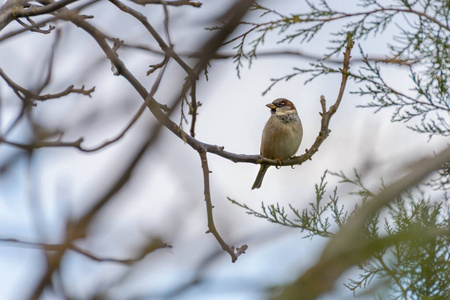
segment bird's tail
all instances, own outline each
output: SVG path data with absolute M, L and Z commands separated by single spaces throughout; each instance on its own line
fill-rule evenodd
M 261 165 L 260 169 L 258 173 L 255 181 L 252 187 L 252 190 L 256 188 L 257 189 L 261 187 L 263 179 L 267 170 L 270 167 L 267 165 Z

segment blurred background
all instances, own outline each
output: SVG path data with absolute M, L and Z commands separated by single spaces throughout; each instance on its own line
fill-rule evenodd
M 330 125 L 331 134 L 312 159 L 300 166 L 269 169 L 261 189 L 250 190 L 260 166 L 234 162 L 208 153 L 212 197 L 216 227 L 228 245 L 248 244 L 248 249 L 234 264 L 211 234 L 206 234 L 207 224 L 201 164 L 198 153 L 165 128 L 134 169 L 129 180 L 94 217 L 87 230 L 85 239 L 77 240 L 76 245 L 104 261 L 93 259 L 76 251 L 67 251 L 61 261 L 58 271 L 52 275 L 53 287 L 44 289 L 41 299 L 94 299 L 267 299 L 271 287 L 288 283 L 301 274 L 317 260 L 326 241 L 323 237 L 307 238 L 298 230 L 283 227 L 249 215 L 241 208 L 229 202 L 228 197 L 257 210 L 264 204 L 292 205 L 301 210 L 316 198 L 314 187 L 326 170 L 351 174 L 355 168 L 361 172 L 368 186 L 375 189 L 383 179 L 387 184 L 406 172 L 408 164 L 442 150 L 448 143 L 446 138 L 419 135 L 406 128 L 405 123 L 391 123 L 392 111 L 357 108 L 371 100 L 349 92 L 359 89 L 355 81 L 349 81 L 343 100 Z M 58 245 L 65 241 L 67 220 L 78 219 L 111 188 L 135 155 L 158 120 L 146 109 L 134 125 L 116 142 L 97 151 L 84 152 L 74 147 L 46 147 L 28 150 L 6 143 L 0 145 L 0 299 L 28 299 L 46 272 L 48 258 L 41 244 Z M 41 94 L 62 92 L 69 86 L 95 88 L 91 95 L 71 94 L 60 98 L 34 102 L 35 106 L 26 108 L 5 80 L 0 80 L 0 133 L 9 142 L 28 144 L 47 137 L 51 140 L 75 141 L 82 137 L 84 149 L 92 149 L 118 136 L 133 118 L 142 104 L 142 98 L 124 78 L 112 74 L 111 65 L 95 41 L 81 29 L 68 22 L 57 20 L 51 35 L 28 31 L 0 41 L 0 67 L 9 78 L 26 89 L 35 90 L 42 86 L 48 73 L 51 53 L 54 52 L 50 81 Z M 241 154 L 258 154 L 262 130 L 270 114 L 266 104 L 281 96 L 294 102 L 303 124 L 304 136 L 298 155 L 311 146 L 320 130 L 320 96 L 324 94 L 328 106 L 335 102 L 341 82 L 341 73 L 322 76 L 305 85 L 309 75 L 298 76 L 275 85 L 263 96 L 272 79 L 291 73 L 293 67 L 308 68 L 312 57 L 295 55 L 260 55 L 250 66 L 245 62 L 238 74 L 232 58 L 211 60 L 207 77 L 199 76 L 196 99 L 200 102 L 196 127 L 196 138 L 202 142 L 223 146 L 228 151 Z M 126 44 L 144 46 L 155 51 L 123 46 L 118 52 L 120 58 L 147 89 L 156 81 L 158 71 L 147 77 L 148 66 L 161 62 L 163 55 L 155 41 L 141 24 L 109 2 L 100 1 L 82 9 L 81 14 L 95 16 L 87 21 L 108 36 L 124 40 Z M 216 32 L 204 29 L 221 24 L 217 20 L 230 6 L 232 1 L 203 1 L 201 8 L 168 6 L 170 38 L 175 50 L 190 64 L 196 60 L 188 56 Z M 319 57 L 328 51 L 331 27 L 326 27 L 309 43 L 277 43 L 281 40 L 276 31 L 266 36 L 262 49 L 268 51 L 292 50 Z M 186 74 L 174 61 L 170 61 L 155 96 L 156 101 L 170 106 L 181 91 Z M 370 50 L 369 55 L 383 57 L 388 51 L 388 43 L 399 31 L 394 25 L 379 36 L 359 41 L 353 52 L 352 68 L 358 68 L 358 45 Z M 164 9 L 162 5 L 141 6 L 129 1 L 122 1 L 141 12 L 160 34 L 164 37 Z M 400 90 L 409 90 L 408 67 L 391 66 L 386 68 L 386 78 Z M 320 299 L 349 299 L 353 293 L 342 286 L 355 271 L 343 275 L 334 292 Z M 276 3 L 276 10 L 286 14 L 305 10 L 304 1 L 286 1 Z M 127 264 L 107 259 L 123 260 L 138 257 L 151 243 L 171 245 L 151 252 L 140 259 Z M 18 22 L 12 22 L 0 31 L 1 38 L 23 28 Z M 188 132 L 190 124 L 183 122 L 179 106 L 170 118 Z M 272 16 L 259 17 L 259 12 L 251 11 L 243 19 L 248 22 L 263 22 Z M 341 11 L 358 9 L 354 3 L 339 3 Z M 219 53 L 233 54 L 235 43 L 219 49 Z M 329 177 L 329 191 L 333 190 L 340 178 Z M 240 26 L 232 36 L 245 32 L 245 26 Z M 68 7 L 73 8 L 88 1 L 78 1 Z M 35 22 L 46 19 L 47 15 L 33 18 Z M 7 242 L 8 238 L 27 243 Z M 332 59 L 343 60 L 341 53 Z M 185 106 L 184 114 L 190 119 Z

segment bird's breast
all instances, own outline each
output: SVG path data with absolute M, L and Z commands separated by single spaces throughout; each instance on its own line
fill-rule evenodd
M 301 123 L 297 115 L 294 121 L 286 122 L 275 116 L 271 116 L 268 121 L 264 129 L 261 144 L 261 155 L 268 158 L 272 158 L 287 159 L 293 156 L 297 151 L 301 143 L 303 132 Z

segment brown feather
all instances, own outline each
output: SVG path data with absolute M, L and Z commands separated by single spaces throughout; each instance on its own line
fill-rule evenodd
M 271 115 L 264 128 L 261 143 L 260 154 L 267 158 L 284 160 L 290 158 L 297 152 L 301 142 L 303 134 L 303 130 L 301 122 L 294 104 L 290 101 L 284 98 L 280 98 L 267 105 L 271 110 Z M 269 166 L 262 164 L 252 189 L 260 187 L 264 176 Z

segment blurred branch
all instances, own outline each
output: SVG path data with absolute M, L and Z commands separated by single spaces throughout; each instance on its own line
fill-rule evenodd
M 407 4 L 405 8 L 392 6 L 383 6 L 376 1 L 367 1 L 367 3 L 373 4 L 376 8 L 360 12 L 347 13 L 342 11 L 338 11 L 330 8 L 325 1 L 321 1 L 321 4 L 324 5 L 324 9 L 320 9 L 313 4 L 308 4 L 311 11 L 299 14 L 294 14 L 287 16 L 261 6 L 257 4 L 258 9 L 263 9 L 266 15 L 269 12 L 277 14 L 278 20 L 261 23 L 244 22 L 241 24 L 252 26 L 247 31 L 224 43 L 228 44 L 240 39 L 244 39 L 252 32 L 256 30 L 266 33 L 271 30 L 280 29 L 284 29 L 291 24 L 300 23 L 313 23 L 312 27 L 305 30 L 300 30 L 301 33 L 311 33 L 305 38 L 307 39 L 320 30 L 324 24 L 344 19 L 348 19 L 356 17 L 361 17 L 359 22 L 352 22 L 348 29 L 352 26 L 359 26 L 360 22 L 364 22 L 370 16 L 379 14 L 398 13 L 410 14 L 425 18 L 431 22 L 444 29 L 450 32 L 450 26 L 442 22 L 432 15 L 427 14 L 426 10 L 422 11 L 413 9 L 411 5 Z M 295 34 L 284 38 L 290 41 L 302 34 Z M 371 23 L 372 26 L 378 25 L 375 23 Z
M 171 246 L 164 243 L 158 238 L 152 240 L 152 241 L 147 247 L 142 250 L 140 254 L 133 258 L 126 259 L 122 259 L 102 257 L 97 256 L 93 254 L 87 250 L 80 247 L 72 243 L 66 244 L 50 244 L 34 242 L 25 241 L 12 238 L 0 238 L 0 242 L 6 243 L 10 246 L 19 247 L 29 247 L 42 249 L 49 252 L 59 252 L 67 250 L 71 250 L 91 259 L 100 262 L 111 262 L 125 264 L 131 264 L 135 262 L 139 261 L 143 258 L 148 254 L 158 249 L 165 248 L 171 248 Z
M 169 46 L 148 21 L 146 16 L 117 0 L 108 0 L 117 7 L 124 12 L 129 14 L 135 18 L 142 23 L 147 30 L 152 36 L 158 44 L 163 52 L 167 55 L 172 58 L 185 70 L 188 75 L 193 75 L 193 69 L 189 67 L 189 65 Z
M 192 6 L 197 8 L 201 7 L 202 3 L 200 2 L 196 2 L 188 0 L 177 0 L 173 1 L 159 0 L 131 0 L 131 1 L 144 6 L 144 5 L 151 4 L 160 4 L 174 6 L 186 6 L 184 5 Z
M 342 60 L 338 59 L 326 58 L 313 54 L 301 51 L 293 50 L 268 50 L 255 53 L 255 57 L 261 57 L 284 56 L 282 57 L 291 56 L 295 56 L 304 59 L 314 61 L 324 61 L 328 63 L 337 64 L 342 64 Z M 367 58 L 370 61 L 378 62 L 388 64 L 394 64 L 399 65 L 410 66 L 419 62 L 418 60 L 409 60 L 397 58 L 379 57 L 375 56 L 371 56 Z M 226 59 L 233 58 L 235 54 L 231 53 L 221 52 L 216 54 L 215 59 Z M 354 63 L 358 63 L 363 62 L 366 58 L 361 57 L 359 58 L 353 58 L 352 61 Z M 193 53 L 191 54 L 179 54 L 182 56 L 196 57 L 199 54 Z
M 51 13 L 56 11 L 61 8 L 63 8 L 69 4 L 79 0 L 62 0 L 53 2 L 43 6 L 33 5 L 28 4 L 31 1 L 23 0 L 8 0 L 0 9 L 0 30 L 1 30 L 12 21 L 19 18 L 26 17 L 34 16 Z
M 205 199 L 207 207 L 209 232 L 213 234 L 218 241 L 222 248 L 230 254 L 233 262 L 236 260 L 239 255 L 245 252 L 247 246 L 245 245 L 235 250 L 234 247 L 229 247 L 220 236 L 216 229 L 213 221 L 212 206 L 209 188 L 209 170 L 207 166 L 206 153 L 208 151 L 197 143 L 189 143 L 189 141 L 198 141 L 187 134 L 163 113 L 161 111 L 158 107 L 156 102 L 150 94 L 145 101 L 149 104 L 148 106 L 153 114 L 160 122 L 164 126 L 170 130 L 176 135 L 189 144 L 193 149 L 197 150 L 202 158 L 202 165 L 204 173 L 204 187 Z M 251 0 L 239 1 L 228 10 L 224 15 L 231 15 L 228 21 L 221 30 L 217 33 L 208 41 L 203 46 L 201 50 L 204 54 L 200 60 L 199 60 L 195 69 L 196 76 L 205 69 L 210 59 L 218 49 L 224 40 L 234 29 L 238 25 L 239 21 L 244 15 L 252 3 Z M 183 97 L 184 93 L 182 91 L 177 100 L 177 104 Z
M 40 84 L 34 89 L 34 93 L 39 95 L 49 84 L 51 80 L 52 76 L 53 69 L 55 56 L 57 51 L 57 49 L 61 39 L 61 29 L 57 29 L 54 35 L 54 41 L 52 45 L 48 60 L 48 65 L 46 69 L 46 74 L 47 75 L 43 76 L 43 80 L 41 84 Z M 44 74 L 44 70 L 39 73 Z M 91 97 L 90 92 L 87 96 Z M 95 86 L 92 90 L 92 93 L 95 89 Z M 70 86 L 73 88 L 73 85 Z M 84 86 L 81 88 L 84 89 Z
M 204 143 L 191 137 L 178 126 L 157 108 L 157 103 L 155 100 L 151 99 L 149 107 L 152 112 L 159 121 L 181 139 L 193 148 L 197 150 L 203 149 L 207 152 L 212 153 L 231 160 L 234 162 L 261 163 L 272 165 L 280 165 L 279 161 L 265 158 L 259 155 L 253 155 L 235 154 L 230 152 L 224 151 L 224 147 Z M 348 76 L 349 65 L 351 56 L 351 50 L 353 46 L 353 41 L 351 36 L 349 34 L 347 46 L 344 56 L 341 87 L 335 103 L 326 111 L 325 97 L 321 97 L 322 113 L 321 130 L 312 147 L 303 155 L 286 160 L 281 163 L 282 166 L 299 164 L 299 165 L 308 160 L 317 152 L 319 147 L 329 134 L 329 130 L 328 128 L 330 120 L 338 108 L 343 96 Z M 224 27 L 222 30 L 226 32 L 231 32 L 229 28 Z M 216 52 L 210 51 L 211 55 Z M 207 67 L 204 63 L 202 67 Z
M 152 111 L 152 104 L 159 104 L 151 97 L 148 101 L 150 109 L 160 122 L 180 138 L 196 150 L 203 149 L 208 152 L 212 153 L 233 161 L 233 162 L 262 163 L 270 165 L 280 165 L 279 161 L 265 158 L 259 155 L 251 155 L 237 154 L 224 151 L 224 147 L 203 143 L 188 135 L 156 107 Z M 343 63 L 341 87 L 335 105 L 334 103 L 327 112 L 326 108 L 325 97 L 321 97 L 322 112 L 321 129 L 319 134 L 315 141 L 309 150 L 303 155 L 286 160 L 281 163 L 282 166 L 293 165 L 299 165 L 306 161 L 311 159 L 315 152 L 317 152 L 320 146 L 328 136 L 330 132 L 328 128 L 330 120 L 337 109 L 343 96 L 347 80 L 353 42 L 351 35 L 349 37 Z M 82 19 L 72 18 L 73 22 L 87 31 L 95 38 L 117 69 L 136 89 L 144 98 L 147 98 L 147 93 L 144 88 L 125 67 L 123 63 L 111 49 L 105 40 L 105 36 Z M 75 147 L 88 153 L 97 149 L 86 149 L 81 146 L 80 140 L 73 142 L 59 143 L 53 142 L 40 144 L 34 146 L 45 147 L 52 147 L 56 146 L 69 147 Z M 209 58 L 213 56 L 218 47 L 216 43 L 216 50 L 210 52 Z M 8 142 L 21 147 L 34 147 Z M 225 27 L 223 32 L 231 32 L 231 29 Z M 204 60 L 203 67 L 206 67 L 206 60 Z M 163 41 L 166 49 L 170 49 Z M 196 77 L 200 69 L 196 69 Z M 152 28 L 149 24 L 146 27 Z M 121 6 L 123 10 L 126 8 Z M 144 18 L 142 22 L 146 22 Z
M 70 244 L 76 240 L 85 237 L 87 229 L 100 210 L 114 197 L 117 192 L 121 190 L 131 177 L 132 172 L 148 149 L 157 139 L 163 125 L 171 130 L 179 133 L 184 132 L 173 123 L 166 114 L 162 112 L 160 105 L 153 97 L 153 93 L 148 93 L 144 87 L 132 74 L 126 67 L 115 52 L 106 41 L 106 36 L 97 29 L 82 18 L 78 16 L 76 12 L 72 12 L 66 9 L 62 9 L 59 13 L 60 18 L 70 21 L 91 35 L 105 53 L 115 68 L 117 75 L 121 75 L 128 80 L 133 87 L 138 91 L 153 114 L 160 122 L 155 125 L 147 140 L 145 140 L 117 179 L 112 183 L 110 187 L 97 201 L 93 201 L 94 205 L 78 219 L 68 223 L 66 230 L 66 244 Z M 205 54 L 198 62 L 195 71 L 196 77 L 207 65 L 208 61 L 221 45 L 223 40 L 232 32 L 253 1 L 245 0 L 236 3 L 226 14 L 230 15 L 229 21 L 224 27 L 224 29 L 215 34 L 202 48 Z M 39 298 L 45 288 L 51 281 L 51 277 L 54 271 L 58 269 L 61 261 L 67 249 L 67 247 L 59 251 L 49 258 L 49 262 L 46 270 L 33 293 L 33 298 Z M 236 256 L 244 252 L 246 247 L 237 248 Z M 117 1 L 111 1 L 118 4 L 122 9 L 127 8 Z M 178 103 L 182 97 L 182 94 L 176 98 L 175 102 Z M 146 28 L 150 30 L 151 26 L 146 23 Z M 173 112 L 174 105 L 169 113 Z M 194 148 L 199 151 L 202 148 Z M 170 51 L 170 47 L 166 50 Z
M 32 28 L 40 28 L 47 24 L 55 21 L 61 18 L 57 17 L 59 16 L 55 16 L 48 18 L 38 22 L 33 21 L 33 25 L 31 26 L 23 23 L 24 28 L 7 33 L 4 35 L 0 37 L 0 42 L 20 34 L 27 31 L 32 30 Z M 81 4 L 83 5 L 78 6 L 71 11 L 76 11 L 78 12 L 87 7 L 99 1 L 97 0 L 91 0 L 91 1 Z M 52 30 L 56 27 L 49 25 L 49 29 L 45 30 L 43 30 L 47 32 Z M 0 13 L 3 8 L 6 4 L 0 8 Z M 88 16 L 84 16 L 84 18 L 89 18 Z M 0 30 L 1 32 L 1 28 L 0 26 Z M 0 22 L 1 24 L 1 19 Z
M 151 66 L 152 68 L 149 72 L 151 73 L 156 68 L 168 63 L 170 57 L 174 59 L 185 71 L 188 75 L 189 85 L 184 85 L 182 94 L 185 95 L 190 87 L 190 93 L 191 99 L 189 112 L 192 116 L 191 129 L 191 136 L 195 137 L 195 128 L 198 104 L 196 98 L 196 82 L 199 74 L 185 62 L 174 50 L 170 40 L 168 25 L 169 15 L 166 6 L 167 2 L 164 2 L 164 26 L 169 45 L 164 40 L 147 20 L 146 16 L 117 0 L 110 0 L 110 2 L 117 6 L 121 10 L 131 15 L 142 23 L 148 31 L 157 42 L 163 52 L 165 57 L 161 64 Z
M 46 25 L 46 24 L 39 25 L 35 22 L 29 17 L 26 17 L 26 20 L 31 24 L 29 25 L 19 19 L 16 20 L 19 24 L 23 26 L 25 29 L 26 30 L 33 32 L 41 33 L 44 34 L 48 34 L 52 32 L 56 27 L 52 25 L 49 25 L 48 29 L 42 29 L 40 28 Z
M 67 142 L 58 140 L 54 141 L 44 141 L 40 140 L 34 141 L 35 142 L 29 144 L 25 144 L 13 142 L 7 140 L 3 137 L 0 136 L 0 143 L 4 143 L 21 149 L 29 151 L 30 150 L 42 148 L 57 147 L 72 147 L 80 149 L 81 147 L 81 143 L 83 142 L 83 138 L 80 138 L 75 141 Z M 85 150 L 85 152 L 89 152 L 91 151 Z
M 269 57 L 281 56 L 283 57 L 290 56 L 312 61 L 322 61 L 333 64 L 343 64 L 341 59 L 326 58 L 312 53 L 291 49 L 286 49 L 284 50 L 268 50 L 255 52 L 255 57 L 262 58 Z M 368 60 L 373 62 L 403 66 L 409 67 L 420 62 L 418 59 L 408 59 L 385 57 L 370 55 L 371 56 L 357 57 L 352 57 L 352 63 L 363 63 Z M 148 45 L 133 43 L 124 43 L 122 47 L 126 48 L 137 49 L 164 56 L 164 52 Z M 221 51 L 213 55 L 212 59 L 219 59 L 217 60 L 234 58 L 235 52 Z M 178 51 L 177 54 L 181 57 L 200 58 L 202 54 L 198 52 L 192 52 Z
M 29 5 L 22 8 L 18 8 L 14 9 L 14 14 L 15 18 L 35 16 L 54 12 L 61 8 L 63 8 L 72 3 L 77 1 L 79 0 L 62 0 L 58 1 L 38 1 L 45 4 L 41 6 L 35 5 Z M 30 1 L 25 1 L 28 2 Z
M 66 246 L 61 249 L 52 256 L 50 258 L 50 262 L 47 267 L 47 269 L 33 293 L 33 299 L 38 299 L 44 289 L 50 282 L 53 272 L 59 268 L 59 265 L 67 249 L 67 245 L 71 244 L 77 240 L 85 237 L 89 226 L 93 220 L 101 210 L 125 185 L 130 180 L 133 171 L 149 148 L 159 136 L 153 131 L 145 141 L 140 145 L 138 150 L 131 158 L 127 166 L 119 173 L 120 175 L 114 180 L 109 188 L 100 196 L 98 200 L 93 200 L 94 205 L 90 208 L 77 220 L 73 220 L 67 224 L 65 231 L 66 233 L 66 240 L 64 244 Z
M 4 35 L 0 37 L 0 42 L 1 42 L 10 38 L 18 35 L 23 33 L 24 32 L 31 30 L 27 25 L 25 28 L 18 29 L 18 30 L 7 33 Z M 49 23 L 59 18 L 53 17 L 52 17 L 42 21 L 34 23 L 34 27 L 40 28 Z M 49 26 L 49 28 L 53 28 L 53 26 Z
M 336 280 L 347 270 L 351 267 L 363 263 L 375 250 L 392 245 L 392 237 L 381 238 L 376 240 L 368 240 L 364 238 L 362 230 L 366 221 L 381 209 L 410 188 L 417 185 L 419 183 L 432 172 L 438 170 L 445 164 L 450 162 L 450 148 L 447 149 L 433 157 L 423 159 L 415 164 L 410 173 L 387 187 L 368 201 L 352 216 L 348 220 L 327 244 L 318 262 L 293 283 L 285 288 L 281 294 L 275 298 L 281 300 L 298 299 L 298 295 L 302 295 L 302 300 L 315 299 L 321 295 L 332 290 L 334 288 Z M 430 233 L 424 233 L 425 237 L 432 238 L 438 235 L 449 235 L 449 230 L 437 230 Z M 419 235 L 421 232 L 411 232 L 410 235 L 403 236 L 400 238 L 409 238 Z
M 60 98 L 69 94 L 74 93 L 82 94 L 91 97 L 91 93 L 95 92 L 95 87 L 88 90 L 85 89 L 84 85 L 78 89 L 71 85 L 64 90 L 58 93 L 52 94 L 47 94 L 41 95 L 38 93 L 33 92 L 19 85 L 9 78 L 0 67 L 0 75 L 5 81 L 13 90 L 19 98 L 23 100 L 28 99 L 33 99 L 41 101 Z
M 17 18 L 16 11 L 20 14 L 24 15 L 24 6 L 28 4 L 29 0 L 7 0 L 0 8 L 0 30 L 1 30 L 5 27 L 12 21 L 16 18 Z
M 195 78 L 193 81 L 191 78 L 191 100 L 189 109 L 189 113 L 192 117 L 190 129 L 190 134 L 192 138 L 195 138 L 195 127 L 197 119 L 198 111 L 198 107 L 202 104 L 199 102 L 197 102 L 196 97 L 196 82 Z
M 205 199 L 207 206 L 209 231 L 215 236 L 222 248 L 231 255 L 232 261 L 236 261 L 238 254 L 245 252 L 246 246 L 236 249 L 228 246 L 219 235 L 214 225 L 212 214 L 212 205 L 209 190 L 209 179 L 206 175 L 207 165 L 206 156 L 207 152 L 213 153 L 236 162 L 265 163 L 275 165 L 279 165 L 278 161 L 266 159 L 258 155 L 241 155 L 224 151 L 222 147 L 202 143 L 186 133 L 171 120 L 166 114 L 161 111 L 161 106 L 153 97 L 153 93 L 148 93 L 142 85 L 130 72 L 119 58 L 116 52 L 108 45 L 105 35 L 74 12 L 62 9 L 59 17 L 70 21 L 90 34 L 97 42 L 114 66 L 118 74 L 126 78 L 145 100 L 145 103 L 155 117 L 159 120 L 160 124 L 155 127 L 152 135 L 143 144 L 122 174 L 110 188 L 85 215 L 68 227 L 68 243 L 84 236 L 86 229 L 91 221 L 98 212 L 125 184 L 129 180 L 132 171 L 142 156 L 158 136 L 160 126 L 163 125 L 198 152 L 202 158 L 202 165 L 204 170 L 205 190 Z M 111 0 L 117 7 L 138 19 L 158 42 L 163 51 L 178 62 L 189 75 L 191 79 L 198 77 L 221 46 L 226 38 L 235 28 L 252 3 L 251 0 L 237 2 L 225 15 L 229 16 L 228 21 L 201 49 L 198 53 L 203 53 L 195 68 L 190 68 L 163 40 L 147 21 L 146 17 L 126 6 L 119 1 Z M 344 65 L 342 71 L 342 84 L 336 102 L 327 111 L 324 97 L 321 98 L 322 110 L 322 124 L 321 131 L 312 147 L 304 155 L 285 161 L 282 165 L 300 164 L 311 158 L 323 141 L 329 134 L 328 126 L 331 118 L 336 111 L 342 99 L 346 83 L 350 59 L 350 54 L 353 43 L 350 35 L 344 57 Z M 52 147 L 56 146 L 75 147 L 83 151 L 90 151 L 81 147 L 82 138 L 72 143 L 62 142 L 41 142 L 32 147 Z M 54 268 L 49 267 L 40 287 L 46 282 Z M 62 258 L 63 252 L 53 257 L 56 263 Z M 130 124 L 143 112 L 141 108 Z M 191 80 L 187 87 L 196 90 Z M 183 96 L 183 91 L 175 102 L 178 103 Z M 20 147 L 25 145 L 13 144 Z M 170 114 L 176 105 L 173 105 Z M 35 292 L 39 294 L 39 289 Z
M 233 57 L 229 55 L 217 53 L 218 49 L 229 42 L 225 41 L 240 23 L 247 10 L 256 2 L 248 0 L 236 1 L 224 16 L 224 25 L 198 51 L 185 55 L 175 51 L 170 40 L 168 6 L 177 6 L 188 5 L 199 8 L 202 3 L 185 0 L 172 1 L 154 0 L 130 0 L 138 4 L 162 4 L 164 11 L 164 28 L 166 35 L 166 41 L 151 25 L 146 16 L 117 0 L 109 0 L 115 6 L 136 19 L 143 25 L 158 44 L 161 50 L 156 52 L 164 55 L 162 62 L 151 66 L 148 75 L 160 69 L 159 77 L 155 81 L 151 91 L 133 75 L 118 55 L 118 50 L 124 43 L 119 39 L 110 38 L 78 14 L 78 9 L 69 10 L 64 6 L 76 1 L 36 1 L 44 6 L 28 5 L 29 1 L 9 0 L 0 9 L 0 30 L 15 18 L 26 29 L 2 36 L 1 41 L 26 30 L 33 30 L 42 33 L 50 33 L 54 27 L 50 26 L 48 30 L 41 29 L 41 24 L 59 19 L 70 21 L 90 35 L 97 43 L 114 67 L 114 74 L 123 76 L 142 97 L 143 103 L 124 129 L 114 138 L 94 148 L 83 147 L 83 137 L 71 142 L 62 141 L 62 136 L 55 141 L 35 140 L 30 145 L 17 143 L 6 140 L 6 136 L 24 114 L 26 106 L 33 104 L 30 99 L 43 101 L 48 99 L 57 98 L 73 93 L 79 93 L 89 96 L 95 90 L 76 89 L 72 85 L 62 92 L 54 94 L 40 95 L 42 91 L 50 82 L 53 57 L 58 39 L 58 35 L 50 57 L 47 76 L 34 93 L 13 82 L 0 68 L 0 75 L 23 102 L 19 116 L 1 138 L 0 142 L 27 150 L 31 153 L 33 149 L 47 147 L 73 147 L 85 152 L 92 152 L 104 148 L 121 139 L 148 108 L 157 120 L 146 137 L 140 140 L 137 152 L 126 157 L 130 159 L 121 172 L 98 198 L 92 200 L 93 205 L 78 218 L 69 222 L 65 229 L 66 236 L 63 244 L 52 244 L 30 243 L 9 239 L 0 239 L 4 242 L 33 245 L 53 253 L 48 253 L 47 268 L 34 291 L 32 298 L 40 298 L 46 286 L 50 285 L 67 250 L 73 250 L 93 260 L 124 263 L 128 264 L 141 259 L 155 247 L 168 247 L 165 243 L 149 243 L 136 259 L 101 258 L 75 245 L 77 240 L 85 238 L 95 219 L 105 207 L 129 181 L 136 167 L 165 127 L 199 153 L 203 175 L 203 182 L 208 224 L 207 234 L 211 232 L 224 251 L 229 253 L 233 263 L 247 248 L 247 244 L 237 248 L 231 247 L 223 240 L 214 224 L 213 209 L 209 177 L 210 172 L 207 159 L 208 152 L 236 162 L 242 162 L 275 165 L 280 165 L 279 161 L 267 159 L 258 155 L 244 155 L 224 151 L 224 147 L 203 143 L 195 138 L 195 128 L 199 103 L 196 99 L 196 83 L 200 75 L 205 71 L 210 60 Z M 390 186 L 363 206 L 343 227 L 327 246 L 319 262 L 301 277 L 298 282 L 286 289 L 284 295 L 305 295 L 305 299 L 313 298 L 331 289 L 339 276 L 350 267 L 362 262 L 370 256 L 371 250 L 391 245 L 392 241 L 387 238 L 368 242 L 361 238 L 360 230 L 364 222 L 407 188 L 423 179 L 428 174 L 449 160 L 450 155 L 448 150 L 433 158 L 417 164 L 410 175 Z M 324 95 L 320 97 L 321 109 L 321 128 L 319 134 L 311 147 L 303 155 L 286 160 L 281 165 L 299 165 L 312 158 L 329 134 L 329 123 L 339 107 L 343 97 L 349 73 L 351 53 L 355 36 L 348 33 L 342 69 L 338 70 L 342 76 L 340 89 L 333 105 L 328 110 Z M 172 100 L 170 108 L 156 101 L 154 96 L 165 69 L 171 58 L 188 74 L 185 83 L 179 94 Z M 169 118 L 182 100 L 187 97 L 189 90 L 191 99 L 189 112 L 192 116 L 191 127 L 188 134 Z M 283 55 L 288 54 L 310 59 L 325 60 L 314 56 L 295 51 L 268 51 L 257 54 L 262 56 Z M 318 17 L 316 22 L 326 22 L 343 18 L 374 14 L 376 11 L 359 14 L 348 14 L 344 16 L 329 17 L 325 14 Z M 397 57 L 378 60 L 384 63 L 413 64 L 418 60 L 403 60 Z M 29 17 L 53 12 L 54 18 L 37 23 Z M 432 237 L 448 234 L 448 231 L 436 231 L 422 234 Z M 184 56 L 197 57 L 194 67 L 186 63 Z M 297 22 L 314 22 L 314 18 L 306 20 L 297 17 Z M 423 12 L 420 16 L 439 22 Z M 242 35 L 229 41 L 243 38 L 255 28 Z M 399 10 L 395 12 L 416 13 L 410 10 Z M 18 18 L 26 18 L 31 25 L 27 24 Z M 342 63 L 336 60 L 327 59 L 327 62 Z M 110 46 L 110 39 L 114 40 L 114 46 Z M 408 239 L 409 235 L 398 237 Z M 381 7 L 380 12 L 388 11 Z M 256 58 L 256 49 L 253 54 Z

